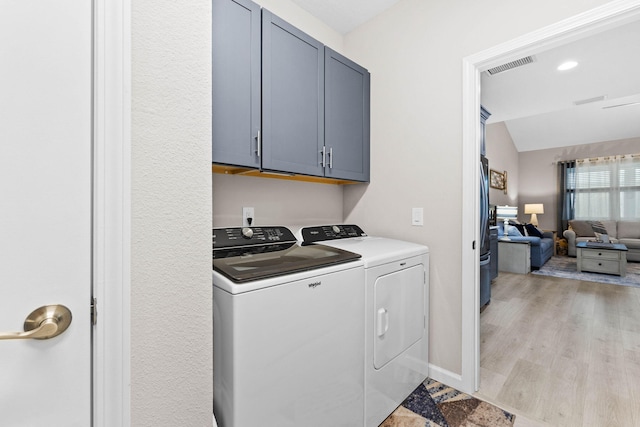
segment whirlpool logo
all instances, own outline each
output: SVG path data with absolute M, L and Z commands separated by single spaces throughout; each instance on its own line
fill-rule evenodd
M 317 282 L 310 283 L 309 282 L 308 287 L 313 289 L 321 285 L 321 281 L 319 281 Z

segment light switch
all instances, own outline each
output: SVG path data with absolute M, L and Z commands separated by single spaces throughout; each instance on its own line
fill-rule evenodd
M 412 225 L 415 226 L 423 226 L 424 224 L 423 212 L 423 208 L 413 208 L 412 211 Z

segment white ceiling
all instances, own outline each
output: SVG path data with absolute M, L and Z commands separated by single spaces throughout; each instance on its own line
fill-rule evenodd
M 526 151 L 640 137 L 640 104 L 612 108 L 608 107 L 640 101 L 640 22 L 635 22 L 534 55 L 534 62 L 502 73 L 491 75 L 483 71 L 481 86 L 483 104 L 492 114 L 487 123 L 505 122 L 518 151 Z M 572 70 L 558 71 L 556 67 L 566 60 L 575 60 L 580 64 Z M 573 103 L 605 96 L 604 100 L 577 105 Z
M 491 76 L 483 71 L 481 87 L 483 104 L 492 114 L 487 123 L 505 122 L 518 152 L 640 137 L 640 104 L 609 108 L 603 108 L 640 101 L 640 20 L 568 44 L 535 54 L 533 63 Z M 342 34 L 347 33 L 395 4 L 400 0 L 292 0 L 298 5 Z M 569 58 L 579 62 L 578 68 L 559 73 L 555 68 Z M 604 95 L 604 100 L 576 106 L 574 102 L 596 98 Z
M 344 35 L 375 16 L 386 10 L 400 0 L 291 0 L 295 3 L 332 28 Z

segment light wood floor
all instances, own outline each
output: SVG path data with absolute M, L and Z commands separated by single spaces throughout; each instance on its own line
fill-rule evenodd
M 491 302 L 481 315 L 481 382 L 477 397 L 493 403 L 516 414 L 516 426 L 640 426 L 640 288 L 635 288 L 533 275 L 523 275 L 500 272 L 499 277 L 493 281 Z

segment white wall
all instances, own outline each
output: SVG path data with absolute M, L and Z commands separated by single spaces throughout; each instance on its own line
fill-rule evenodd
M 210 426 L 212 421 L 212 307 L 211 250 L 211 4 L 209 0 L 178 2 L 171 0 L 133 0 L 132 5 L 132 158 L 131 337 L 131 425 L 138 427 Z
M 371 85 L 371 139 L 372 147 L 371 184 L 366 187 L 345 187 L 345 220 L 363 225 L 370 234 L 381 234 L 427 244 L 431 250 L 431 274 L 430 357 L 432 364 L 452 374 L 461 374 L 462 300 L 461 266 L 462 144 L 462 58 L 605 3 L 601 0 L 539 1 L 533 5 L 522 1 L 488 0 L 480 2 L 452 2 L 445 0 L 401 0 L 395 6 L 347 35 L 345 39 L 345 53 L 351 58 L 366 65 L 372 74 Z M 425 207 L 425 227 L 415 227 L 410 225 L 411 207 Z
M 611 155 L 629 154 L 640 153 L 640 138 L 620 140 L 542 150 L 528 151 L 519 153 L 520 186 L 519 191 L 519 210 L 523 212 L 524 203 L 544 203 L 545 214 L 537 215 L 540 227 L 544 229 L 559 230 L 557 202 L 558 204 L 558 183 L 557 162 L 565 160 L 572 160 Z M 529 215 L 520 215 L 521 219 L 529 221 Z
M 213 194 L 213 209 L 214 227 L 242 226 L 242 207 L 254 207 L 255 225 L 273 225 L 296 226 L 319 224 L 333 224 L 342 222 L 342 197 L 343 191 L 342 186 L 265 178 L 213 174 L 214 189 Z
M 507 188 L 506 192 L 495 188 L 490 188 L 489 197 L 490 203 L 496 205 L 505 205 L 518 206 L 519 182 L 519 169 L 518 152 L 503 121 L 499 123 L 491 124 L 486 125 L 486 156 L 489 161 L 489 168 L 502 173 L 507 172 Z

